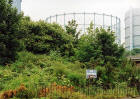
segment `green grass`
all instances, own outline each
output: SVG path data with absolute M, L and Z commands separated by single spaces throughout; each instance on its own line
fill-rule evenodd
M 103 89 L 98 87 L 96 88 L 92 88 L 92 87 L 89 89 L 86 87 L 84 88 L 86 81 L 85 76 L 85 74 L 86 68 L 80 68 L 84 65 L 83 64 L 77 61 L 72 63 L 72 62 L 67 61 L 67 59 L 61 57 L 54 52 L 53 52 L 49 55 L 35 55 L 29 52 L 20 52 L 19 55 L 19 57 L 17 61 L 11 64 L 4 66 L 0 66 L 0 93 L 4 92 L 4 91 L 17 89 L 22 84 L 24 84 L 30 93 L 33 93 L 33 97 L 37 97 L 38 90 L 43 86 L 50 86 L 52 83 L 57 82 L 58 85 L 75 86 L 76 89 L 77 87 L 77 91 L 74 94 L 75 96 L 80 97 L 87 95 L 88 91 L 89 90 L 90 90 L 90 94 L 92 97 L 91 99 L 94 97 L 94 99 L 114 99 L 117 97 L 121 97 L 134 96 L 134 97 L 138 95 L 136 88 L 128 88 L 126 83 L 125 86 L 119 86 L 112 89 L 104 90 Z M 87 96 L 88 98 L 86 99 L 90 99 L 90 98 L 91 97 Z M 17 99 L 16 97 L 12 99 Z M 71 98 L 69 99 L 73 99 L 75 98 Z M 80 85 L 81 87 L 78 86 Z
M 80 69 L 80 64 L 79 62 L 73 63 L 71 63 L 60 57 L 57 59 L 53 59 L 51 58 L 55 56 L 39 55 L 35 55 L 31 53 L 27 52 L 20 52 L 19 55 L 19 59 L 14 63 L 13 64 L 1 67 L 0 68 L 0 87 L 1 91 L 5 90 L 14 89 L 20 86 L 20 84 L 23 84 L 28 87 L 33 87 L 41 85 L 48 85 L 52 83 L 57 81 L 60 84 L 68 84 L 70 83 L 66 76 L 70 75 L 72 73 L 79 73 L 79 74 L 82 78 L 80 79 L 84 79 L 85 75 L 84 70 L 82 69 Z

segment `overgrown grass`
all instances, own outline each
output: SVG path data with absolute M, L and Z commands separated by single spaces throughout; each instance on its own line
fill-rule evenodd
M 79 73 L 80 77 L 79 79 L 84 79 L 85 77 L 85 71 L 79 67 L 81 66 L 79 62 L 71 63 L 60 57 L 56 58 L 58 59 L 53 59 L 54 56 L 40 55 L 35 55 L 31 53 L 27 52 L 22 52 L 20 53 L 19 54 L 19 59 L 14 63 L 10 65 L 0 67 L 0 89 L 1 91 L 4 90 L 14 89 L 20 86 L 22 83 L 27 86 L 35 86 L 35 84 L 38 85 L 48 85 L 52 83 L 53 82 L 58 82 L 58 83 L 63 85 L 67 84 L 71 84 L 68 78 L 70 74 L 76 73 L 75 74 Z
M 61 96 L 61 99 L 66 99 L 64 98 L 71 99 L 114 99 L 117 97 L 127 97 L 129 96 L 134 97 L 140 95 L 135 87 L 130 88 L 126 82 L 122 83 L 118 83 L 118 85 L 113 88 L 107 89 L 93 85 L 96 87 L 90 86 L 89 87 L 86 83 L 85 74 L 86 68 L 84 68 L 83 64 L 77 61 L 72 63 L 72 62 L 67 61 L 67 59 L 61 57 L 55 52 L 51 52 L 51 54 L 49 55 L 35 55 L 29 52 L 21 52 L 20 51 L 18 60 L 12 64 L 8 64 L 5 66 L 0 66 L 0 93 L 2 93 L 9 90 L 13 90 L 18 89 L 21 84 L 25 84 L 23 85 L 28 89 L 27 93 L 25 90 L 25 94 L 33 95 L 33 97 L 38 97 L 38 92 L 40 88 L 49 86 L 56 81 L 58 85 L 65 86 L 74 86 L 75 88 L 73 93 L 71 94 L 68 92 L 63 93 L 55 91 L 49 95 L 54 96 L 53 99 L 59 99 Z M 16 97 L 12 99 L 17 99 Z M 50 98 L 49 96 L 48 99 Z

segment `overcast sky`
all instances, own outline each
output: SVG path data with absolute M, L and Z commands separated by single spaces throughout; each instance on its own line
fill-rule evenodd
M 24 14 L 29 16 L 34 20 L 41 20 L 39 19 L 45 20 L 45 18 L 51 16 L 49 15 L 61 14 L 65 12 L 65 13 L 74 12 L 94 12 L 99 13 L 112 14 L 113 16 L 117 16 L 121 18 L 122 26 L 124 28 L 124 18 L 125 13 L 130 7 L 130 6 L 135 8 L 136 7 L 140 7 L 140 0 L 22 0 L 22 10 L 24 13 Z M 122 35 L 122 39 L 124 40 L 124 35 Z M 125 29 L 122 29 L 122 33 L 124 33 L 124 30 Z

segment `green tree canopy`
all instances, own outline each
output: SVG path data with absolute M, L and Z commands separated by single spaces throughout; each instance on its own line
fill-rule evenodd
M 115 41 L 115 37 L 113 32 L 112 32 L 108 29 L 109 30 L 101 29 L 103 28 L 99 29 L 93 30 L 93 25 L 91 21 L 90 27 L 86 29 L 88 33 L 81 36 L 78 43 L 78 48 L 76 50 L 75 54 L 76 58 L 80 60 L 82 62 L 87 62 L 92 61 L 94 62 L 98 60 L 102 63 L 100 65 L 102 64 L 103 65 L 107 64 L 109 62 L 114 66 L 118 66 L 122 57 L 123 57 L 124 52 L 124 48 L 123 47 L 118 45 Z
M 74 38 L 74 42 L 73 43 L 74 47 L 76 47 L 78 42 L 79 36 L 81 32 L 81 30 L 78 30 L 78 25 L 75 20 L 71 20 L 73 21 L 69 21 L 68 23 L 69 24 L 65 26 L 66 32 L 67 33 L 73 37 Z
M 62 56 L 71 56 L 73 53 L 73 42 L 74 40 L 72 36 L 66 33 L 64 29 L 59 25 L 54 23 L 52 24 L 47 23 L 43 21 L 34 22 L 29 19 L 31 18 L 26 17 L 22 20 L 22 24 L 21 31 L 23 35 L 24 33 L 23 37 L 24 43 L 25 41 L 26 49 L 29 51 L 38 54 L 49 54 L 51 50 L 52 51 L 56 51 L 60 52 Z
M 118 45 L 115 41 L 115 37 L 113 32 L 111 32 L 108 28 L 107 32 L 105 29 L 100 29 L 99 34 L 98 32 L 95 38 L 96 40 L 95 39 L 96 46 L 97 44 L 100 48 L 101 52 L 101 57 L 104 61 L 104 65 L 105 64 L 109 61 L 110 62 L 115 66 L 119 65 L 118 64 L 118 63 L 123 56 L 124 52 L 124 48 L 123 47 Z
M 19 26 L 22 15 L 17 13 L 17 10 L 14 8 L 12 8 L 12 1 L 10 0 L 6 1 L 8 0 L 0 0 L 0 64 L 5 64 L 15 60 L 17 55 L 17 51 L 19 51 L 20 47 L 20 43 L 18 39 L 19 33 Z

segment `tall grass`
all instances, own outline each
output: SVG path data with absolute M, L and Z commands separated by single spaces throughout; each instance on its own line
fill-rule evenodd
M 18 89 L 21 84 L 25 84 L 24 85 L 28 90 L 22 93 L 21 95 L 25 94 L 28 96 L 32 95 L 32 99 L 33 98 L 39 97 L 38 94 L 42 88 L 46 88 L 50 87 L 52 83 L 57 82 L 57 85 L 69 87 L 70 86 L 74 86 L 74 90 L 73 93 L 67 92 L 68 91 L 63 92 L 56 90 L 49 93 L 49 97 L 48 97 L 46 92 L 46 98 L 50 99 L 50 97 L 54 96 L 53 99 L 57 99 L 61 97 L 63 99 L 67 98 L 68 99 L 113 99 L 117 97 L 129 97 L 127 96 L 135 97 L 139 95 L 138 90 L 134 87 L 128 87 L 127 82 L 122 83 L 118 83 L 114 88 L 106 89 L 105 90 L 102 86 L 98 87 L 94 84 L 89 86 L 86 83 L 85 74 L 86 68 L 83 67 L 83 64 L 77 61 L 73 62 L 73 63 L 68 61 L 64 58 L 59 56 L 56 52 L 51 52 L 51 54 L 49 55 L 35 55 L 29 52 L 24 51 L 26 52 L 20 52 L 19 55 L 19 59 L 15 62 L 11 64 L 7 64 L 4 68 L 4 66 L 0 66 L 0 93 L 3 93 L 7 91 Z M 139 73 L 137 73 L 138 75 L 139 77 Z M 20 95 L 21 94 L 17 95 L 20 96 Z

